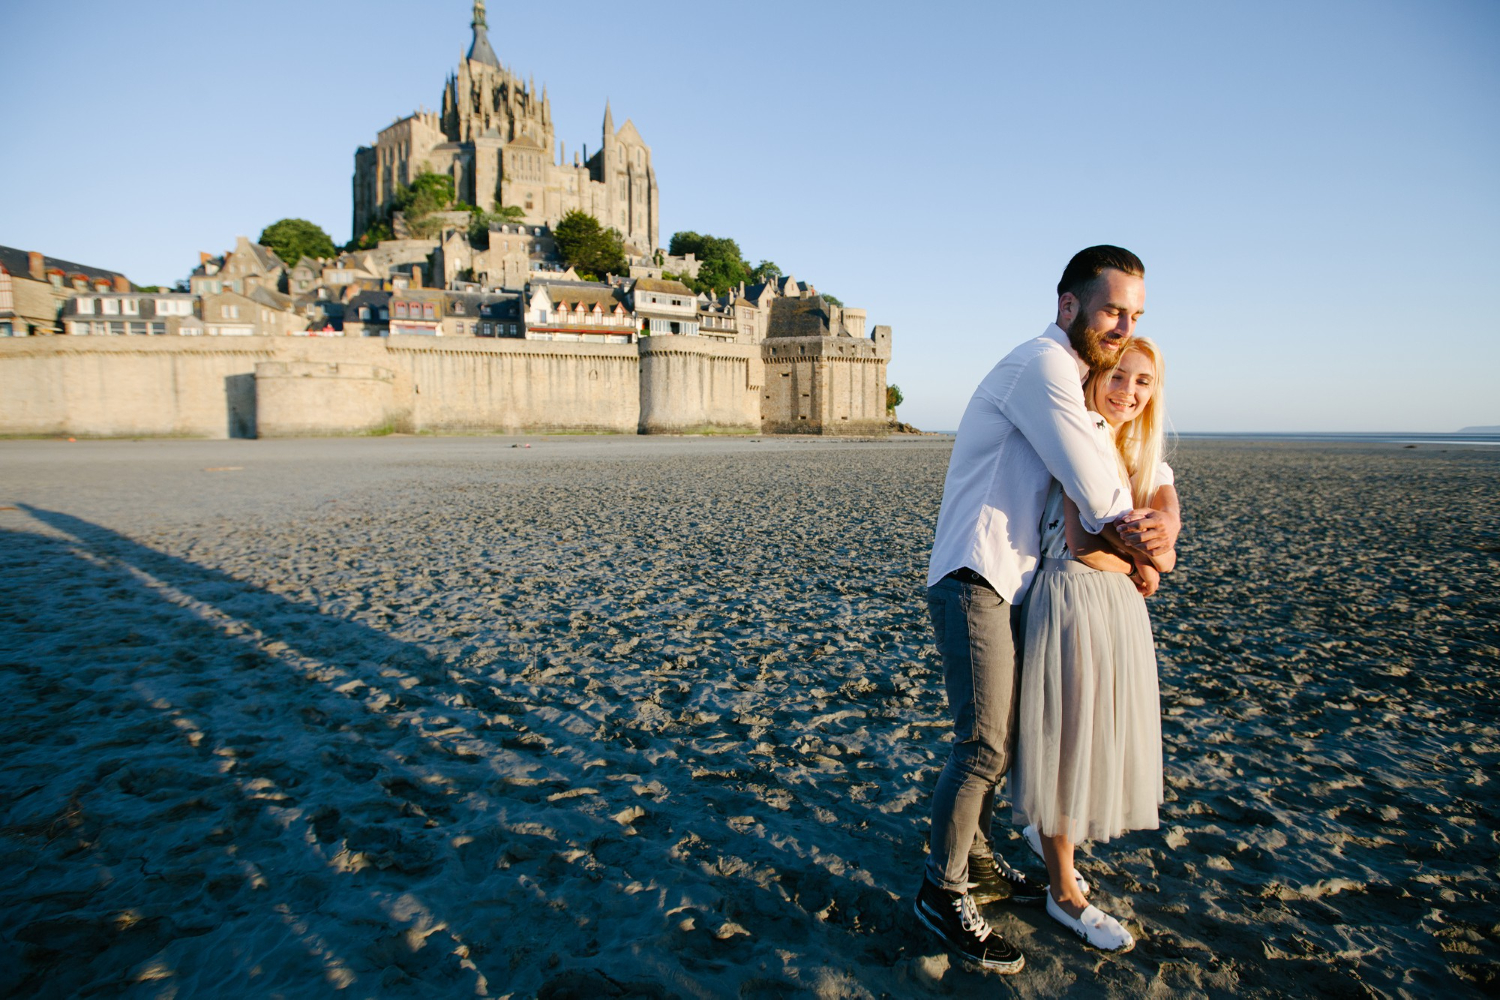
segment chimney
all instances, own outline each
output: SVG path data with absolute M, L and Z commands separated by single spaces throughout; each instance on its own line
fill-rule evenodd
M 411 288 L 423 288 L 422 268 L 420 264 L 413 264 L 410 271 L 411 275 L 410 284 Z
M 33 251 L 28 251 L 28 263 L 29 275 L 31 279 L 40 282 L 46 280 L 44 265 L 44 258 L 41 253 Z
M 116 274 L 113 278 L 114 292 L 127 293 L 131 291 L 131 284 L 125 276 Z

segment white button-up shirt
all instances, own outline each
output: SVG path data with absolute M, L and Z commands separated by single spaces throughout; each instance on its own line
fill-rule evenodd
M 1093 534 L 1132 508 L 1130 494 L 1121 481 L 1116 462 L 1101 446 L 1084 403 L 1081 384 L 1088 371 L 1061 328 L 1052 323 L 1042 335 L 1011 350 L 979 384 L 961 420 L 947 474 L 928 575 L 929 587 L 953 571 L 968 567 L 985 578 L 1006 601 L 1019 605 L 1039 563 L 1041 544 L 1041 518 L 1051 480 L 1055 478 L 1078 507 L 1082 526 Z

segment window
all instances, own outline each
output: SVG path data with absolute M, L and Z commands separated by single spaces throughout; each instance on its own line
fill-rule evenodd
M 102 315 L 119 315 L 119 300 L 115 299 L 107 298 L 100 301 Z
M 398 318 L 407 318 L 407 304 L 404 302 L 398 302 L 394 304 L 394 316 Z
M 148 330 L 148 325 L 144 322 L 137 322 L 128 323 L 129 333 L 133 335 L 146 335 Z
M 76 304 L 76 313 L 82 315 L 90 315 L 95 312 L 94 305 L 94 300 L 90 298 L 79 298 L 75 300 Z
M 435 308 L 434 304 L 429 302 L 424 304 L 423 309 L 423 315 L 428 319 L 432 319 L 436 318 L 435 313 Z
M 125 324 L 122 322 L 115 321 L 109 323 L 109 331 L 111 335 L 121 336 L 125 334 Z
M 139 306 L 138 300 L 132 299 L 125 299 L 121 301 L 121 309 L 124 315 L 139 315 L 138 305 Z
M 153 321 L 150 325 L 150 333 L 153 335 L 165 335 L 166 331 L 166 324 L 161 321 Z
M 483 336 L 492 336 L 491 324 L 487 322 L 483 324 Z
M 360 320 L 369 320 L 371 316 L 371 312 L 368 306 L 360 306 L 358 312 L 358 316 Z
M 221 305 L 220 312 L 221 319 L 234 319 L 239 317 L 239 309 L 238 305 Z
M 90 331 L 90 324 L 87 322 L 75 322 L 71 324 L 71 332 L 75 335 L 89 335 Z

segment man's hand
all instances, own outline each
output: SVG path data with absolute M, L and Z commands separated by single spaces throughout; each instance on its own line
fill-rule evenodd
M 1160 581 L 1160 573 L 1147 562 L 1135 562 L 1135 568 L 1129 576 L 1139 593 L 1144 597 L 1151 597 L 1158 589 Z
M 1145 508 L 1133 510 L 1121 516 L 1115 523 L 1117 533 L 1122 543 L 1128 547 L 1152 556 L 1157 556 L 1174 549 L 1181 527 L 1180 515 L 1175 511 L 1165 511 Z

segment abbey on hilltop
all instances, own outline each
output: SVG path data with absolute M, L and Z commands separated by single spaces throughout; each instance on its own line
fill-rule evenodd
M 355 153 L 353 242 L 344 251 L 320 260 L 239 237 L 233 250 L 203 254 L 179 291 L 133 287 L 125 276 L 0 248 L 0 435 L 247 436 L 405 432 L 747 433 L 857 435 L 887 433 L 891 328 L 867 325 L 867 313 L 774 268 L 725 272 L 724 287 L 704 286 L 703 263 L 690 251 L 675 255 L 660 248 L 658 190 L 650 151 L 630 121 L 617 130 L 606 101 L 601 146 L 567 157 L 555 138 L 549 98 L 500 65 L 487 37 L 484 2 L 474 2 L 470 50 L 445 84 L 441 112 L 420 111 L 380 131 L 376 144 Z M 555 228 L 575 210 L 620 233 L 623 244 L 596 281 Z M 442 183 L 414 185 L 424 173 L 452 179 L 452 193 Z
M 458 198 L 486 211 L 513 205 L 525 211 L 524 222 L 553 226 L 570 210 L 582 210 L 621 233 L 629 253 L 648 255 L 659 245 L 657 183 L 649 148 L 629 119 L 617 131 L 606 100 L 601 144 L 590 157 L 586 145 L 568 161 L 565 147 L 556 141 L 546 87 L 538 95 L 534 80 L 524 83 L 500 63 L 489 43 L 484 0 L 476 0 L 473 7 L 473 38 L 468 52 L 444 87 L 440 112 L 418 111 L 379 132 L 375 145 L 356 150 L 353 189 L 353 232 L 357 236 L 383 216 L 402 184 L 408 185 L 423 169 L 452 176 Z

